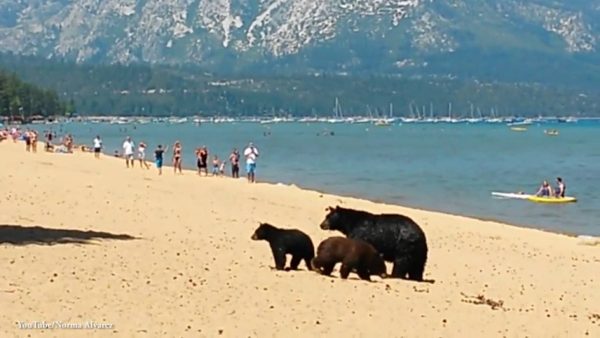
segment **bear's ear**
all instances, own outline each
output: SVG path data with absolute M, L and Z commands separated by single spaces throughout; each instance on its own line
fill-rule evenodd
M 330 206 L 328 206 L 325 210 L 325 211 L 330 212 L 334 209 Z

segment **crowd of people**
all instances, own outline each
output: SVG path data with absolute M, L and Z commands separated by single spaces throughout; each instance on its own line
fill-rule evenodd
M 247 178 L 249 182 L 254 183 L 256 179 L 256 165 L 259 154 L 258 149 L 251 141 L 241 155 L 236 147 L 232 150 L 227 159 L 221 158 L 215 154 L 209 162 L 210 157 L 208 148 L 204 145 L 195 149 L 194 154 L 196 160 L 197 174 L 201 176 L 226 176 L 226 167 L 229 163 L 230 171 L 231 178 L 239 178 L 240 166 L 240 159 L 243 154 L 245 161 Z M 133 168 L 137 158 L 140 168 L 150 169 L 150 166 L 146 160 L 147 156 L 146 154 L 147 146 L 144 142 L 140 142 L 137 147 L 131 137 L 127 137 L 122 144 L 122 154 L 117 149 L 113 156 L 125 158 L 125 163 L 127 168 Z M 180 141 L 176 141 L 172 147 L 172 160 L 173 170 L 175 174 L 182 174 L 183 148 Z M 170 147 L 159 144 L 154 151 L 154 162 L 160 176 L 162 174 L 162 169 L 166 153 Z M 102 140 L 98 134 L 93 140 L 93 151 L 97 159 L 102 152 L 103 146 Z M 211 169 L 209 174 L 209 164 Z
M 27 152 L 37 152 L 37 146 L 39 139 L 39 134 L 37 130 L 33 129 L 28 129 L 22 130 L 14 126 L 13 128 L 0 130 L 0 141 L 7 140 L 8 138 L 12 138 L 13 142 L 24 141 Z M 59 142 L 55 144 L 56 137 L 56 133 L 50 130 L 51 131 L 44 131 L 45 143 L 44 150 L 48 152 L 65 153 L 73 153 L 74 143 L 72 135 L 68 134 L 60 138 Z M 85 151 L 85 146 L 81 149 Z
M 226 168 L 229 163 L 230 173 L 231 178 L 240 178 L 240 160 L 243 155 L 248 182 L 254 183 L 256 178 L 256 168 L 259 150 L 251 141 L 241 154 L 236 147 L 231 152 L 227 158 L 221 158 L 215 153 L 210 160 L 208 148 L 204 145 L 195 149 L 194 154 L 196 161 L 198 175 L 211 176 L 226 176 Z M 136 160 L 141 168 L 150 169 L 150 165 L 146 159 L 147 144 L 143 142 L 136 145 L 131 137 L 127 137 L 122 144 L 122 154 L 116 149 L 113 156 L 125 158 L 126 168 L 134 168 Z M 27 152 L 37 152 L 38 132 L 32 129 L 21 130 L 16 128 L 0 130 L 0 142 L 12 138 L 13 142 L 20 140 L 24 141 Z M 58 136 L 52 131 L 44 131 L 45 141 L 45 150 L 49 152 L 72 153 L 75 146 L 73 136 L 68 133 L 60 139 L 58 143 L 54 142 Z M 182 174 L 183 149 L 180 141 L 176 141 L 172 148 L 172 161 L 174 173 Z M 83 145 L 77 148 L 84 152 L 93 152 L 95 158 L 99 159 L 104 147 L 101 137 L 97 135 L 92 141 L 92 147 Z M 154 162 L 160 176 L 163 168 L 165 153 L 169 150 L 169 146 L 164 146 L 159 144 L 154 151 Z

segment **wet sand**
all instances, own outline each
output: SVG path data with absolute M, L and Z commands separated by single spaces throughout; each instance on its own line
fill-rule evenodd
M 125 168 L 125 161 L 106 156 L 96 161 L 91 153 L 60 154 L 26 153 L 22 144 L 0 142 L 0 256 L 3 262 L 0 277 L 0 337 L 44 336 L 145 337 L 300 337 L 330 335 L 360 337 L 488 337 L 600 337 L 600 246 L 581 245 L 577 238 L 481 220 L 376 203 L 273 184 L 247 184 L 245 180 L 199 177 L 190 170 L 176 176 L 168 166 L 160 177 L 155 169 Z M 259 222 L 268 222 L 281 227 L 300 229 L 310 235 L 315 245 L 327 237 L 341 234 L 319 229 L 326 207 L 338 205 L 376 212 L 396 212 L 406 214 L 420 224 L 426 233 L 430 250 L 425 277 L 435 283 L 419 283 L 402 280 L 373 278 L 371 283 L 358 280 L 354 273 L 349 280 L 340 280 L 337 267 L 331 278 L 310 271 L 280 272 L 272 270 L 274 263 L 267 242 L 249 240 Z M 23 330 L 20 326 L 43 326 L 44 322 L 54 328 Z M 72 326 L 82 325 L 83 329 L 60 329 L 58 322 Z

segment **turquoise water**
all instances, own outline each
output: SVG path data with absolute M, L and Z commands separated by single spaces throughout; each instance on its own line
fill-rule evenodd
M 145 141 L 152 150 L 159 143 L 172 145 L 175 140 L 180 140 L 184 148 L 184 166 L 195 169 L 194 148 L 206 144 L 211 154 L 227 157 L 233 147 L 241 149 L 251 140 L 257 145 L 261 153 L 258 165 L 257 177 L 260 181 L 292 183 L 302 187 L 426 209 L 497 220 L 519 225 L 577 234 L 600 235 L 600 193 L 596 184 L 600 181 L 600 123 L 599 122 L 529 126 L 527 132 L 514 132 L 504 125 L 480 124 L 409 124 L 380 127 L 367 124 L 320 124 L 286 123 L 262 125 L 257 123 L 189 124 L 154 124 L 132 125 L 74 123 L 52 126 L 54 130 L 73 133 L 76 144 L 90 143 L 96 134 L 101 134 L 108 154 L 121 147 L 124 137 L 130 135 L 136 142 Z M 578 203 L 555 205 L 538 204 L 527 201 L 494 199 L 489 194 L 493 191 L 534 193 L 545 178 L 554 183 L 556 176 L 562 176 L 567 184 L 567 194 L 578 198 Z M 554 137 L 544 135 L 543 129 L 558 128 L 561 135 Z M 325 130 L 334 132 L 335 136 L 317 136 Z M 36 126 L 40 131 L 50 126 Z M 165 163 L 170 163 L 170 152 Z

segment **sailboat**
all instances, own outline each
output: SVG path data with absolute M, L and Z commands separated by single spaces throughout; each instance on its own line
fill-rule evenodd
M 326 120 L 328 121 L 326 122 L 333 123 L 339 123 L 344 122 L 343 116 L 339 102 L 338 97 L 336 97 L 335 102 L 334 113 L 334 117 Z
M 393 105 L 394 104 L 390 103 L 390 117 L 386 118 L 385 117 L 377 120 L 374 124 L 376 126 L 388 126 L 395 120 L 392 118 L 393 114 Z

